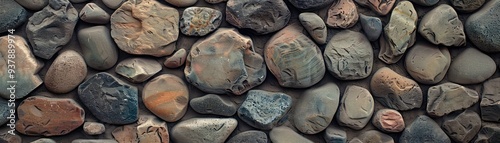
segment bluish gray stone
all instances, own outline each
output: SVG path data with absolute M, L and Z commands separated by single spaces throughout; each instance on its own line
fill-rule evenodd
M 477 134 L 481 128 L 481 119 L 479 115 L 475 112 L 471 110 L 464 110 L 466 111 L 459 113 L 461 114 L 455 113 L 445 117 L 441 127 L 442 127 L 444 131 L 448 134 L 450 138 L 457 142 L 463 143 L 467 143 L 471 141 Z
M 292 105 L 292 99 L 290 96 L 283 93 L 271 92 L 260 90 L 251 90 L 247 92 L 247 97 L 238 110 L 238 115 L 243 121 L 252 126 L 259 129 L 265 130 L 269 130 L 273 128 L 278 122 L 288 111 Z
M 487 125 L 483 126 L 476 139 L 474 143 L 499 143 L 500 141 L 500 127 L 491 125 Z
M 363 29 L 364 32 L 369 41 L 376 41 L 380 36 L 382 32 L 382 21 L 377 17 L 368 16 L 361 14 L 359 14 L 360 16 L 359 20 Z
M 190 103 L 189 103 L 192 109 L 197 112 L 201 114 L 211 114 L 225 116 L 231 116 L 235 114 L 237 110 L 237 105 L 229 100 L 223 98 L 217 95 L 213 94 L 207 94 L 207 95 L 200 97 L 191 99 Z
M 9 104 L 6 99 L 5 101 L 3 98 L 0 98 L 0 125 L 2 125 L 8 122 L 10 120 L 6 118 L 10 115 L 10 108 L 15 109 L 15 107 L 9 107 L 8 104 Z
M 465 32 L 467 36 L 473 44 L 477 46 L 482 51 L 490 53 L 495 52 L 500 52 L 500 31 L 500 15 L 500 0 L 491 0 L 485 4 L 482 8 L 473 14 L 469 16 L 465 23 Z
M 425 142 L 444 143 L 451 143 L 451 141 L 447 135 L 445 133 L 434 120 L 425 115 L 419 115 L 413 122 L 413 123 L 404 130 L 399 140 L 400 143 L 421 143 Z
M 23 7 L 13 0 L 0 0 L 1 5 L 0 6 L 0 33 L 6 32 L 10 29 L 14 29 L 26 22 L 28 14 L 28 11 L 25 9 Z
M 268 142 L 268 138 L 266 133 L 261 131 L 253 130 L 248 131 L 242 132 L 236 135 L 227 141 L 226 143 L 266 143 Z
M 340 127 L 335 126 L 331 126 L 326 129 L 324 134 L 324 138 L 326 142 L 327 143 L 346 143 L 347 141 L 347 135 L 346 131 L 340 128 Z

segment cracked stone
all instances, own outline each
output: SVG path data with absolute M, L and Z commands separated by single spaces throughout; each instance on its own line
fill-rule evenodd
M 457 142 L 467 143 L 471 141 L 477 134 L 480 131 L 481 127 L 481 119 L 479 115 L 475 112 L 471 110 L 465 110 L 465 111 L 460 113 L 460 114 L 455 113 L 445 117 L 441 127 L 448 136 L 452 139 Z
M 288 112 L 292 105 L 292 98 L 288 95 L 283 93 L 263 91 L 264 90 L 250 90 L 247 94 L 245 101 L 241 105 L 238 110 L 238 114 L 239 118 L 251 126 L 260 129 L 265 130 L 269 130 L 278 124 L 278 121 Z
M 182 16 L 180 20 L 180 31 L 184 34 L 190 36 L 204 36 L 214 31 L 221 25 L 222 17 L 222 13 L 218 10 L 210 8 L 204 7 L 189 7 L 184 10 Z
M 458 84 L 452 83 L 444 83 L 439 85 L 433 86 L 428 89 L 427 100 L 428 101 L 426 110 L 428 114 L 434 116 L 442 116 L 458 110 L 466 109 L 467 108 L 478 102 L 479 98 L 478 94 L 475 90 L 467 88 Z
M 355 25 L 357 22 L 359 18 L 358 12 L 356 6 L 353 1 L 354 0 L 339 0 L 335 2 L 334 2 L 328 10 L 328 17 L 327 17 L 325 22 L 329 27 L 334 28 L 349 28 Z
M 364 128 L 369 121 L 373 113 L 374 109 L 374 100 L 372 96 L 368 90 L 362 87 L 357 86 L 353 85 L 346 86 L 346 88 L 340 104 L 336 117 L 339 125 L 348 127 L 357 130 Z
M 157 73 L 161 71 L 162 70 L 162 66 L 156 60 L 143 58 L 130 58 L 122 61 L 116 66 L 115 71 L 118 74 L 124 77 L 129 81 L 135 83 L 141 83 L 147 80 Z
M 169 143 L 169 139 L 170 137 L 168 131 L 167 123 L 152 115 L 143 115 L 141 116 L 140 116 L 137 122 L 138 126 L 137 127 L 137 139 L 139 143 Z
M 483 83 L 483 91 L 480 104 L 481 116 L 483 120 L 488 121 L 500 122 L 500 112 L 500 78 L 494 78 Z
M 237 120 L 232 118 L 192 118 L 181 122 L 174 126 L 171 132 L 173 140 L 178 143 L 186 143 L 201 142 L 220 143 L 224 143 L 224 142 L 234 130 L 238 124 Z

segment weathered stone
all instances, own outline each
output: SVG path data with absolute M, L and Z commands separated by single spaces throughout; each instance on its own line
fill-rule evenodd
M 379 110 L 378 110 L 372 119 L 372 124 L 379 129 L 386 132 L 399 132 L 403 131 L 405 127 L 405 123 L 403 117 L 397 110 L 389 109 L 381 109 Z
M 353 1 L 354 0 L 337 0 L 328 10 L 328 16 L 326 19 L 326 23 L 329 27 L 336 28 L 349 28 L 355 25 L 357 22 L 359 18 L 358 12 L 356 6 Z
M 123 3 L 127 1 L 128 0 L 102 0 L 103 4 L 109 8 L 112 9 L 118 9 Z
M 447 46 L 460 46 L 465 45 L 466 39 L 463 25 L 454 9 L 450 6 L 446 4 L 443 4 L 438 6 L 430 11 L 424 16 L 420 22 L 418 29 L 419 33 L 426 39 L 437 46 L 439 44 Z
M 110 16 L 109 14 L 97 5 L 94 3 L 87 3 L 82 9 L 79 14 L 79 16 L 81 20 L 89 23 L 98 24 L 105 24 L 109 22 Z
M 165 60 L 164 65 L 168 68 L 177 68 L 181 66 L 185 63 L 187 56 L 187 51 L 184 49 L 180 49 L 177 51 L 171 56 Z
M 95 26 L 93 27 L 85 28 L 78 31 L 78 39 L 82 50 L 83 56 L 88 66 L 97 70 L 105 70 L 110 68 L 116 64 L 118 58 L 118 54 L 116 46 L 112 39 L 108 28 L 104 26 Z
M 112 135 L 115 140 L 121 143 L 138 143 L 137 128 L 137 124 L 128 124 L 130 125 L 126 125 L 115 128 L 112 132 Z
M 378 70 L 373 76 L 370 83 L 370 88 L 376 100 L 377 100 L 386 107 L 402 111 L 409 110 L 421 107 L 423 96 L 422 91 L 419 85 L 413 80 L 400 75 L 389 68 L 383 67 Z
M 28 14 L 29 14 L 27 10 L 13 0 L 0 0 L 1 4 L 0 9 L 2 9 L 2 11 L 0 11 L 0 20 L 1 18 L 0 25 L 0 33 L 2 33 L 6 32 L 10 29 L 14 29 L 23 24 L 27 21 Z
M 484 82 L 483 86 L 483 90 L 481 98 L 480 107 L 482 120 L 500 122 L 500 112 L 500 78 L 495 78 Z
M 70 143 L 118 143 L 118 142 L 112 139 L 77 139 L 75 140 L 74 140 Z
M 449 68 L 451 61 L 451 57 L 449 52 L 446 47 L 439 47 L 435 45 L 425 42 L 419 42 L 412 47 L 408 52 L 405 61 L 405 67 L 411 77 L 420 83 L 427 84 L 435 84 L 441 81 L 445 76 Z
M 480 132 L 474 143 L 495 143 L 500 142 L 500 127 L 491 125 L 486 125 L 482 127 Z
M 440 1 L 438 0 L 410 0 L 411 2 L 424 6 L 432 6 L 438 3 Z
M 10 111 L 12 107 L 8 107 L 9 103 L 8 101 L 3 99 L 4 98 L 0 98 L 0 125 L 3 125 L 9 121 L 11 120 L 8 118 L 7 117 L 11 115 Z M 15 115 L 14 113 L 13 115 Z
M 426 109 L 428 114 L 434 116 L 442 116 L 450 113 L 454 111 L 465 109 L 471 106 L 477 102 L 479 98 L 478 93 L 474 90 L 465 87 L 458 84 L 447 82 L 449 83 L 444 83 L 439 85 L 433 86 L 428 89 L 427 99 L 427 107 Z
M 485 2 L 485 0 L 450 0 L 451 5 L 458 11 L 461 12 L 465 13 L 469 13 L 474 11 L 480 8 Z
M 372 47 L 369 40 L 361 33 L 353 31 L 347 30 L 338 33 L 331 38 L 326 47 L 324 53 L 324 57 L 329 72 L 335 77 L 342 80 L 352 80 L 363 79 L 367 77 L 371 74 L 373 65 L 373 52 Z
M 321 17 L 320 18 L 317 14 L 309 12 L 304 12 L 299 15 L 299 19 L 304 28 L 305 28 L 314 41 L 319 44 L 324 44 L 326 43 L 327 33 L 327 29 L 325 24 Z
M 231 24 L 238 28 L 243 29 L 248 29 L 255 33 L 260 34 L 266 34 L 277 31 L 281 29 L 286 26 L 290 18 L 291 14 L 288 8 L 283 0 L 228 0 L 226 7 L 226 21 Z
M 346 87 L 344 94 L 340 103 L 339 111 L 337 113 L 336 117 L 339 125 L 348 127 L 357 130 L 364 128 L 369 121 L 373 113 L 374 109 L 374 101 L 372 96 L 368 90 L 362 87 L 356 86 L 354 85 L 350 85 Z
M 234 136 L 225 143 L 267 143 L 268 141 L 268 139 L 267 134 L 261 131 L 253 130 L 248 131 L 242 132 Z
M 474 84 L 483 82 L 494 74 L 496 70 L 496 64 L 492 58 L 473 47 L 469 47 L 453 59 L 447 74 L 449 80 L 456 83 L 463 84 Z
M 418 17 L 417 12 L 414 8 L 412 3 L 408 1 L 400 1 L 394 9 L 391 15 L 389 23 L 384 27 L 384 35 L 380 39 L 380 52 L 378 56 L 379 59 L 388 64 L 392 64 L 398 62 L 404 54 L 407 48 L 411 47 L 415 43 L 415 39 L 417 28 L 417 21 Z
M 206 142 L 215 143 L 222 143 L 226 140 L 236 127 L 238 123 L 236 119 L 230 118 L 192 118 L 181 122 L 174 126 L 171 132 L 172 134 L 173 141 L 180 143 Z
M 347 135 L 346 131 L 340 128 L 341 127 L 331 126 L 326 129 L 324 134 L 324 138 L 326 142 L 327 143 L 346 143 L 347 141 Z
M 301 10 L 309 11 L 319 9 L 327 6 L 332 4 L 335 1 L 333 0 L 288 0 L 293 6 Z
M 38 11 L 42 9 L 49 4 L 49 0 L 15 0 L 17 3 L 27 9 L 35 11 Z M 10 6 L 6 6 L 9 8 L 11 8 L 15 9 L 16 8 Z M 27 19 L 25 16 L 25 20 Z M 5 4 L 6 5 L 6 3 L 2 3 Z M 0 19 L 4 19 L 2 18 L 0 18 Z
M 98 135 L 102 134 L 106 130 L 104 124 L 96 122 L 85 122 L 83 126 L 83 128 L 86 134 L 91 135 Z
M 189 7 L 184 10 L 182 16 L 180 20 L 180 31 L 184 34 L 190 36 L 204 36 L 214 31 L 220 26 L 222 17 L 222 13 L 219 11 L 215 9 L 204 7 Z
M 187 110 L 189 99 L 189 92 L 187 86 L 182 79 L 174 75 L 167 74 L 163 74 L 153 79 L 146 84 L 143 89 L 142 98 L 143 102 L 148 109 L 157 116 L 164 120 L 168 122 L 174 122 L 178 120 L 183 117 Z
M 473 14 L 469 16 L 465 23 L 465 29 L 467 36 L 473 44 L 477 46 L 481 50 L 485 52 L 491 53 L 496 52 L 500 52 L 500 36 L 500 29 L 500 15 L 497 14 L 500 13 L 500 1 L 496 0 L 491 0 L 482 7 L 482 8 Z
M 175 48 L 179 33 L 179 14 L 176 9 L 162 4 L 155 0 L 143 0 L 139 1 L 127 1 L 120 6 L 111 16 L 110 23 L 111 21 L 111 35 L 120 49 L 130 54 L 141 55 L 149 55 L 157 57 L 160 57 L 172 54 Z
M 234 29 L 221 28 L 214 33 L 204 39 L 198 40 L 192 47 L 188 55 L 184 72 L 187 81 L 203 91 L 216 94 L 224 94 L 226 93 L 240 95 L 254 87 L 261 84 L 266 79 L 266 69 L 263 58 L 257 53 L 253 51 L 254 49 L 251 39 L 239 33 Z
M 38 139 L 34 141 L 30 142 L 31 143 L 57 143 L 57 142 L 49 138 L 42 138 Z
M 363 143 L 395 143 L 392 137 L 383 133 L 380 132 L 376 130 L 371 130 L 364 132 L 360 135 L 356 137 L 353 140 L 357 139 Z M 352 141 L 348 142 L 351 143 L 352 143 Z
M 276 126 L 278 122 L 288 111 L 292 105 L 292 100 L 290 96 L 283 93 L 277 93 L 260 90 L 251 90 L 247 93 L 247 97 L 238 110 L 238 114 L 239 118 L 248 124 L 256 128 L 264 130 L 269 130 Z
M 5 129 L 1 130 L 0 138 L 0 142 L 7 143 L 22 143 L 22 138 L 18 135 L 16 135 L 18 134 L 14 135 L 7 132 L 11 130 L 10 129 L 4 128 Z
M 141 143 L 169 143 L 169 139 L 170 137 L 168 131 L 166 122 L 163 121 L 154 116 L 150 115 L 143 115 L 138 119 L 137 124 L 138 124 L 137 128 L 137 132 L 138 142 Z
M 49 59 L 65 45 L 69 42 L 73 34 L 74 29 L 78 20 L 78 12 L 68 0 L 49 0 L 49 4 L 44 8 L 42 10 L 35 13 L 30 17 L 28 23 L 26 27 L 26 34 L 33 49 L 33 53 L 37 56 L 44 59 Z
M 228 0 L 205 0 L 207 3 L 214 4 L 225 2 Z
M 128 124 L 134 122 L 138 119 L 138 89 L 135 87 L 127 84 L 115 77 L 105 72 L 101 72 L 91 76 L 91 77 L 82 83 L 78 88 L 78 93 L 80 101 L 85 105 L 96 118 L 105 123 L 114 124 Z
M 451 115 L 444 118 L 444 121 L 441 127 L 442 127 L 445 133 L 447 133 L 450 138 L 457 142 L 467 143 L 473 139 L 477 134 L 479 131 L 481 127 L 481 119 L 477 113 L 471 110 L 465 110 L 465 111 L 459 114 Z
M 78 53 L 72 50 L 68 50 L 63 52 L 55 59 L 45 75 L 44 83 L 46 88 L 50 91 L 56 93 L 66 93 L 71 91 L 77 87 L 85 78 L 87 75 L 87 66 L 82 56 Z
M 168 3 L 173 5 L 177 7 L 187 7 L 195 4 L 198 0 L 164 0 Z
M 448 137 L 445 133 L 439 126 L 437 123 L 427 116 L 423 115 L 419 115 L 413 122 L 413 123 L 404 130 L 399 140 L 400 143 L 419 143 L 426 142 L 447 143 L 451 143 L 450 139 Z
M 369 41 L 376 41 L 380 36 L 382 32 L 382 21 L 377 17 L 367 16 L 362 14 L 358 14 L 360 15 L 359 20 L 363 29 L 364 32 Z
M 288 127 L 284 126 L 279 126 L 281 127 L 276 127 L 271 130 L 269 134 L 270 138 L 273 143 L 313 143 L 313 142 L 297 133 Z
M 17 120 L 16 125 L 16 130 L 21 133 L 27 135 L 36 135 L 51 136 L 64 135 L 69 133 L 74 130 L 80 126 L 84 123 L 85 116 L 85 112 L 83 108 L 77 103 L 72 99 L 61 99 L 51 98 L 40 96 L 33 96 L 26 99 L 21 103 L 17 109 L 18 116 L 19 120 Z
M 225 116 L 231 116 L 235 114 L 237 110 L 238 106 L 238 105 L 227 99 L 214 94 L 208 94 L 201 97 L 191 99 L 190 104 L 191 108 L 198 113 L 203 114 L 211 114 Z
M 386 0 L 382 1 L 378 0 L 355 0 L 356 2 L 362 6 L 368 7 L 373 11 L 377 13 L 379 15 L 385 16 L 386 15 L 390 12 L 396 2 L 396 0 Z
M 143 82 L 147 80 L 157 73 L 162 70 L 162 66 L 155 60 L 151 59 L 139 58 L 130 58 L 122 61 L 116 66 L 115 71 L 118 74 L 126 78 L 129 82 L 139 83 Z

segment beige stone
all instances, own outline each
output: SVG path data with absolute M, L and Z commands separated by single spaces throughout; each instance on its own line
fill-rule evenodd
M 72 50 L 68 50 L 63 52 L 57 57 L 49 68 L 45 76 L 44 83 L 46 88 L 50 91 L 56 93 L 66 93 L 71 91 L 74 89 L 84 80 L 87 75 L 87 66 L 82 56 L 78 53 Z

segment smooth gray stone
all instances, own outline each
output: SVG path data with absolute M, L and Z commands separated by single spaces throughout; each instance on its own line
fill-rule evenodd
M 450 113 L 455 111 L 465 109 L 470 107 L 474 104 L 478 102 L 479 98 L 477 91 L 465 87 L 458 84 L 453 83 L 445 83 L 430 87 L 428 90 L 427 99 L 428 97 L 427 104 L 427 113 L 433 116 L 442 116 Z
M 313 142 L 297 133 L 290 128 L 285 126 L 279 126 L 281 127 L 276 127 L 271 130 L 269 134 L 272 143 L 313 143 Z
M 474 142 L 475 143 L 499 143 L 500 141 L 500 127 L 491 125 L 484 125 L 481 129 L 478 135 L 478 136 Z
M 425 115 L 420 115 L 404 130 L 399 140 L 400 143 L 421 143 L 425 142 L 444 143 L 451 143 L 450 139 L 434 120 Z
M 44 7 L 48 5 L 49 1 L 50 0 L 14 0 L 18 3 L 25 8 L 30 10 L 37 11 L 38 11 L 44 8 Z
M 465 110 L 464 112 L 451 114 L 450 115 L 445 117 L 441 127 L 442 127 L 445 133 L 447 133 L 450 138 L 457 142 L 461 142 L 465 143 L 471 141 L 477 134 L 481 128 L 481 119 L 479 115 L 475 112 L 471 110 Z
M 89 23 L 98 24 L 104 24 L 108 23 L 110 19 L 110 15 L 96 4 L 94 3 L 87 3 L 82 9 L 79 14 L 81 20 Z
M 225 116 L 231 116 L 235 114 L 237 110 L 238 106 L 239 105 L 237 105 L 231 101 L 225 98 L 220 97 L 219 95 L 212 94 L 208 94 L 203 96 L 196 98 L 191 99 L 190 103 L 189 103 L 192 109 L 197 112 L 201 114 L 211 114 Z
M 486 81 L 483 85 L 483 90 L 480 105 L 481 112 L 481 116 L 482 120 L 487 121 L 500 122 L 500 78 L 497 78 Z
M 451 64 L 447 73 L 448 80 L 460 84 L 475 84 L 483 82 L 494 74 L 496 70 L 496 64 L 494 60 L 489 56 L 480 51 L 473 47 L 469 47 L 462 52 L 454 58 Z
M 226 21 L 232 25 L 240 29 L 246 29 L 251 31 L 257 34 L 266 34 L 277 31 L 281 29 L 286 26 L 289 20 L 291 15 L 290 11 L 284 1 L 282 0 L 228 0 L 226 7 Z
M 364 32 L 369 41 L 376 41 L 380 36 L 382 32 L 383 27 L 382 26 L 382 21 L 377 17 L 367 16 L 362 14 L 358 14 L 360 15 L 359 20 L 363 29 Z
M 82 50 L 83 56 L 88 66 L 94 69 L 99 70 L 105 70 L 110 68 L 114 66 L 118 60 L 118 56 L 117 47 L 110 35 L 110 31 L 107 27 L 103 26 L 95 26 L 91 27 L 82 29 L 78 32 L 78 39 Z
M 292 105 L 292 98 L 288 95 L 283 93 L 271 92 L 260 90 L 251 90 L 247 92 L 247 97 L 238 110 L 238 114 L 239 118 L 251 126 L 260 129 L 265 130 L 269 130 L 276 126 L 278 122 L 288 111 Z
M 491 53 L 500 52 L 500 36 L 500 24 L 499 26 L 500 20 L 500 15 L 497 13 L 500 13 L 500 0 L 491 0 L 482 7 L 482 8 L 473 14 L 469 16 L 465 23 L 465 31 L 468 37 L 473 44 L 477 46 L 477 48 L 485 52 Z
M 124 77 L 129 81 L 130 81 L 134 83 L 139 83 L 143 82 L 147 80 L 162 70 L 162 68 L 161 64 L 156 61 L 157 60 L 142 58 L 130 58 L 122 61 L 115 67 L 115 72 L 120 75 Z
M 427 84 L 434 84 L 438 83 L 443 80 L 448 70 L 451 63 L 451 57 L 450 53 L 447 48 L 443 46 L 438 46 L 424 41 L 415 44 L 408 52 L 406 56 L 404 65 L 407 71 L 411 77 L 415 80 L 420 83 Z
M 314 13 L 310 12 L 304 12 L 299 15 L 299 20 L 300 22 L 307 31 L 314 41 L 319 44 L 324 44 L 326 43 L 327 35 L 327 29 L 325 23 L 322 19 L 321 17 Z
M 112 9 L 117 9 L 126 1 L 128 0 L 102 0 L 103 4 L 109 8 Z
M 171 136 L 173 140 L 177 143 L 199 143 L 203 142 L 210 143 L 224 143 L 224 142 L 234 130 L 238 124 L 237 120 L 232 118 L 192 118 L 181 122 L 174 126 L 171 132 Z
M 432 43 L 436 45 L 453 46 L 462 46 L 466 44 L 466 37 L 464 31 L 464 27 L 461 21 L 458 16 L 457 12 L 450 6 L 446 4 L 441 4 L 435 8 L 425 14 L 425 15 L 422 19 L 419 24 L 418 30 L 420 34 L 426 39 Z
M 364 128 L 370 120 L 371 116 L 373 115 L 374 107 L 374 100 L 372 96 L 368 90 L 362 87 L 354 85 L 350 85 L 346 87 L 342 100 L 341 100 L 339 109 L 336 114 L 336 118 L 339 124 L 339 125 L 348 127 L 357 130 Z
M 0 12 L 0 20 L 1 18 L 0 25 L 0 33 L 2 33 L 6 32 L 10 29 L 14 29 L 21 25 L 27 21 L 28 11 L 20 5 L 13 0 L 0 0 L 1 5 L 0 6 L 1 11 Z
M 234 136 L 225 143 L 266 143 L 268 142 L 268 138 L 266 133 L 261 131 L 253 130 L 248 131 L 242 132 Z
M 331 126 L 326 129 L 324 134 L 324 138 L 326 142 L 327 143 L 346 143 L 347 141 L 347 134 L 345 130 L 340 127 L 335 126 Z

